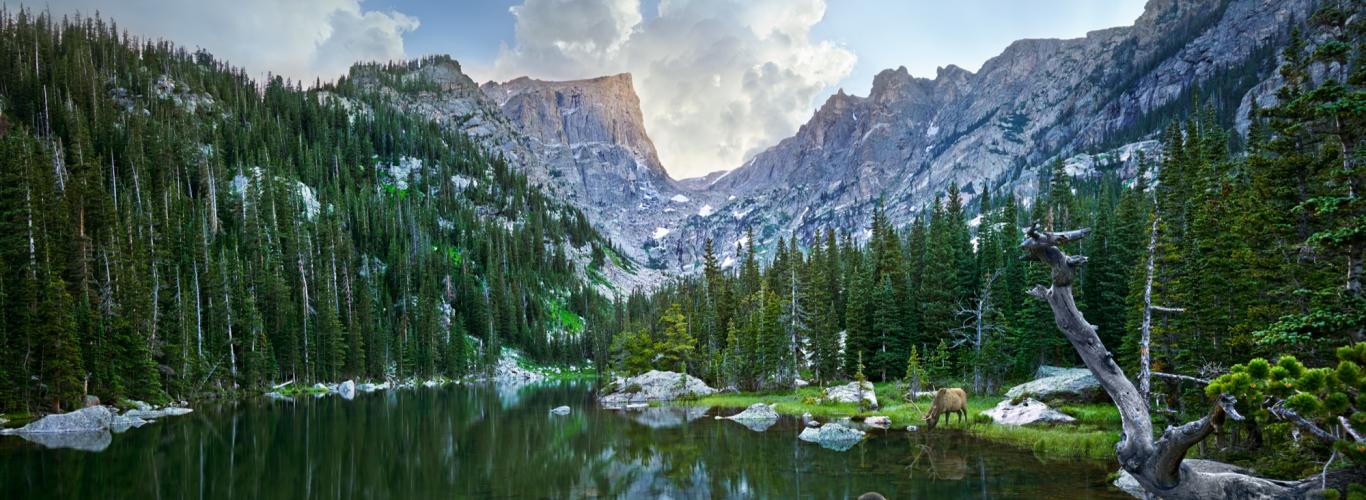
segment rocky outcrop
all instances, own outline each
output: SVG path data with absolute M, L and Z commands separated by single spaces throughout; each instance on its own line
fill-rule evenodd
M 708 386 L 701 380 L 692 376 L 674 372 L 653 370 L 636 376 L 614 381 L 611 385 L 611 393 L 601 398 L 600 403 L 607 407 L 623 407 L 630 404 L 647 403 L 653 401 L 669 401 L 681 399 L 689 399 L 714 394 L 716 390 Z
M 839 451 L 845 451 L 860 443 L 865 434 L 863 431 L 835 423 L 827 423 L 817 428 L 811 427 L 804 428 L 798 436 L 801 440 L 818 444 L 824 448 Z
M 0 433 L 13 435 L 38 434 L 51 434 L 85 432 L 97 432 L 108 431 L 115 415 L 107 406 L 93 406 L 65 413 L 48 415 L 17 429 L 5 429 Z
M 750 429 L 757 432 L 761 432 L 766 430 L 777 422 L 779 415 L 774 409 L 772 405 L 761 403 L 755 403 L 740 413 L 724 418 L 738 422 Z
M 863 382 L 861 391 L 859 382 L 851 382 L 845 385 L 831 387 L 826 389 L 824 399 L 831 402 L 842 403 L 860 403 L 860 396 L 867 407 L 878 408 L 878 402 L 875 392 L 874 385 L 870 382 Z
M 1076 419 L 1032 398 L 1026 398 L 1019 402 L 1009 399 L 1003 400 L 994 407 L 982 413 L 993 420 L 996 424 L 1018 426 L 1041 424 L 1060 424 L 1075 423 Z
M 495 368 L 492 380 L 497 383 L 519 385 L 543 381 L 547 377 L 540 373 L 520 367 L 521 354 L 514 351 L 509 350 L 502 353 Z
M 1152 0 L 1132 26 L 1093 31 L 1078 39 L 1017 40 L 974 73 L 954 66 L 943 67 L 931 78 L 914 77 L 904 68 L 889 69 L 877 74 L 867 97 L 836 92 L 793 135 L 728 172 L 712 177 L 705 189 L 726 194 L 728 202 L 713 207 L 718 216 L 690 220 L 678 235 L 700 232 L 724 243 L 738 240 L 748 228 L 764 228 L 758 248 L 770 251 L 779 236 L 795 235 L 807 245 L 827 227 L 856 231 L 866 228 L 879 200 L 894 227 L 906 225 L 952 182 L 962 187 L 965 206 L 988 190 L 999 196 L 1008 191 L 1032 198 L 1037 175 L 1052 158 L 1068 159 L 1069 171 L 1094 175 L 1111 164 L 1132 177 L 1140 150 L 1151 154 L 1157 143 L 1142 141 L 1165 123 L 1154 115 L 1180 105 L 1194 85 L 1211 83 L 1230 96 L 1249 94 L 1264 105 L 1278 85 L 1256 85 L 1257 80 L 1275 80 L 1274 54 L 1292 27 L 1312 13 L 1316 0 Z M 701 253 L 683 241 L 688 261 Z M 1253 78 L 1225 78 L 1232 73 Z M 672 234 L 662 244 L 674 243 Z
M 1041 377 L 1029 382 L 1012 387 L 1005 396 L 1011 400 L 1030 397 L 1049 402 L 1105 402 L 1107 397 L 1094 375 L 1086 368 L 1041 367 L 1038 373 Z

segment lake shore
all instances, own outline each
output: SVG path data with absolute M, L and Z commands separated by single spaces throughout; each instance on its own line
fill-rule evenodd
M 997 395 L 969 396 L 968 419 L 960 425 L 956 418 L 932 431 L 924 428 L 923 416 L 930 406 L 928 398 L 912 402 L 905 402 L 896 383 L 877 383 L 874 388 L 881 406 L 878 410 L 861 411 L 856 404 L 820 402 L 822 387 L 810 386 L 794 390 L 728 393 L 706 396 L 680 404 L 742 409 L 756 403 L 772 404 L 779 414 L 798 416 L 809 413 L 820 422 L 845 417 L 860 419 L 873 416 L 890 417 L 892 431 L 903 431 L 909 426 L 916 426 L 919 432 L 941 432 L 946 429 L 959 430 L 980 438 L 1029 449 L 1042 458 L 1062 459 L 1115 460 L 1114 446 L 1118 442 L 1121 424 L 1117 409 L 1111 404 L 1085 404 L 1061 405 L 1055 408 L 1079 420 L 1074 424 L 1019 427 L 996 424 L 981 413 L 992 408 L 1006 397 Z

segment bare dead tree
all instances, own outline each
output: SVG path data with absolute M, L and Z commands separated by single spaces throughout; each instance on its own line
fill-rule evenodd
M 1087 322 L 1075 304 L 1071 288 L 1077 271 L 1086 261 L 1085 256 L 1068 256 L 1058 246 L 1089 236 L 1090 229 L 1056 232 L 1041 231 L 1036 223 L 1025 230 L 1025 237 L 1020 247 L 1026 254 L 1023 258 L 1044 263 L 1051 268 L 1051 286 L 1036 285 L 1028 294 L 1048 302 L 1053 312 L 1056 324 L 1119 409 L 1123 431 L 1115 450 L 1122 468 L 1131 474 L 1146 491 L 1160 498 L 1177 499 L 1221 498 L 1307 498 L 1318 492 L 1319 480 L 1281 481 L 1232 472 L 1205 472 L 1183 462 L 1187 451 L 1215 431 L 1227 418 L 1242 419 L 1233 406 L 1236 401 L 1226 395 L 1218 399 L 1207 416 L 1177 427 L 1167 427 L 1155 441 L 1148 405 L 1136 387 L 1123 373 L 1097 335 L 1095 326 Z
M 954 348 L 966 343 L 972 345 L 974 358 L 973 365 L 973 377 L 972 388 L 975 393 L 982 393 L 984 384 L 982 370 L 981 350 L 988 336 L 1001 330 L 1001 326 L 991 321 L 994 310 L 991 293 L 995 283 L 1002 274 L 1003 269 L 998 269 L 989 276 L 983 285 L 977 297 L 958 307 L 957 315 L 965 318 L 964 324 L 958 328 L 959 339 L 953 343 Z

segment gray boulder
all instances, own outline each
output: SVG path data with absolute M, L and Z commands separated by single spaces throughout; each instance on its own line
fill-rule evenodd
M 846 403 L 858 403 L 860 399 L 860 388 L 858 382 L 850 382 L 849 384 L 827 388 L 825 394 L 825 399 L 833 402 Z M 862 399 L 872 408 L 878 408 L 878 403 L 873 384 L 865 381 L 862 387 Z
M 1010 399 L 1003 400 L 993 408 L 982 413 L 998 424 L 1017 426 L 1041 424 L 1061 424 L 1076 423 L 1075 418 L 1052 408 L 1045 404 L 1032 398 L 1026 398 L 1018 403 Z
M 356 385 L 353 380 L 348 380 L 338 385 L 337 391 L 340 396 L 346 400 L 350 400 L 354 398 L 356 393 Z
M 864 424 L 870 427 L 881 429 L 888 429 L 891 425 L 891 421 L 889 417 L 885 416 L 871 416 L 864 419 Z
M 1006 393 L 1006 397 L 1013 400 L 1025 397 L 1029 397 L 1048 402 L 1070 402 L 1085 403 L 1106 401 L 1107 397 L 1097 380 L 1088 369 L 1079 368 L 1040 367 L 1039 373 L 1044 377 L 1013 387 Z
M 718 392 L 699 379 L 689 375 L 666 371 L 652 370 L 639 375 L 614 382 L 615 391 L 600 399 L 601 404 L 611 407 L 656 401 L 667 401 L 711 395 Z
M 1196 471 L 1207 473 L 1226 473 L 1251 474 L 1250 470 L 1234 465 L 1210 460 L 1196 459 L 1184 459 L 1182 465 Z M 1113 483 L 1117 488 L 1136 498 L 1148 498 L 1147 493 L 1130 473 L 1121 469 L 1118 477 Z
M 818 444 L 824 448 L 836 451 L 845 451 L 860 443 L 865 434 L 862 430 L 856 429 L 835 423 L 828 423 L 818 428 L 806 427 L 798 436 L 801 440 Z
M 139 418 L 146 420 L 152 420 L 172 416 L 181 416 L 192 412 L 192 409 L 180 407 L 169 406 L 163 408 L 144 411 L 136 409 L 126 411 L 123 415 L 124 417 Z
M 550 410 L 550 414 L 561 415 L 567 415 L 571 413 L 571 408 L 567 406 L 560 406 Z
M 135 409 L 143 411 L 150 411 L 155 408 L 150 404 L 142 401 L 136 400 L 132 400 L 128 403 Z
M 100 406 L 101 402 L 99 397 L 94 395 L 86 395 L 84 398 L 84 407 Z
M 778 419 L 778 415 L 771 405 L 760 403 L 755 403 L 740 413 L 725 418 L 738 422 L 750 429 L 757 432 L 761 432 L 769 428 L 776 423 Z
M 21 428 L 15 429 L 6 429 L 0 433 L 24 435 L 31 434 L 51 434 L 85 432 L 101 432 L 109 430 L 114 414 L 109 408 L 102 406 L 95 406 L 61 414 L 48 415 Z

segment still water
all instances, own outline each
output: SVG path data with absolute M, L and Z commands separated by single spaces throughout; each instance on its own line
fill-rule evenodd
M 201 405 L 190 415 L 170 418 L 114 436 L 111 444 L 101 452 L 45 448 L 16 437 L 0 437 L 0 498 L 288 499 L 487 498 L 849 498 L 874 490 L 893 498 L 1126 498 L 1105 484 L 1109 464 L 1072 461 L 1042 461 L 1027 450 L 977 440 L 953 429 L 914 433 L 894 432 L 875 434 L 848 451 L 838 452 L 797 440 L 801 422 L 785 417 L 765 432 L 754 432 L 735 422 L 712 418 L 738 410 L 659 408 L 627 413 L 597 408 L 589 383 L 564 383 L 516 388 L 457 386 L 360 394 L 350 402 L 335 396 L 289 402 L 266 400 Z M 564 404 L 573 408 L 568 416 L 551 415 L 548 410 Z

